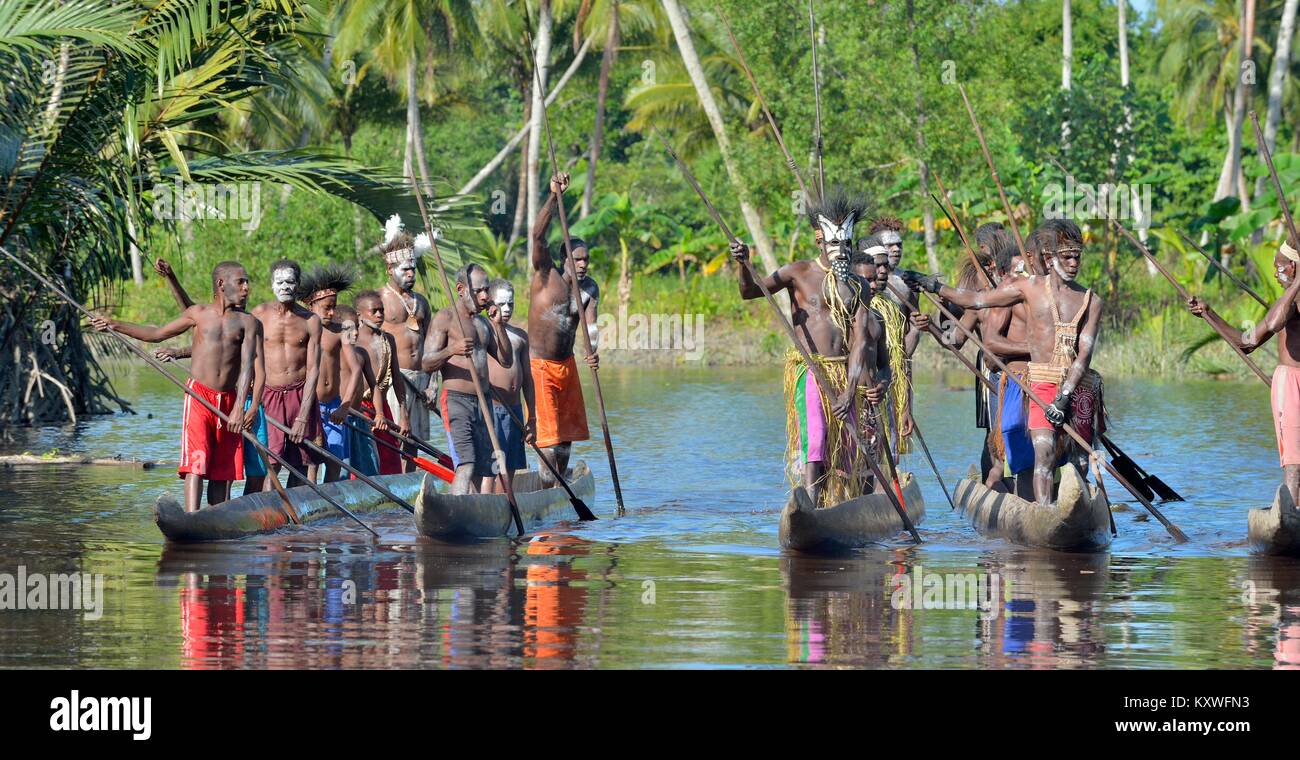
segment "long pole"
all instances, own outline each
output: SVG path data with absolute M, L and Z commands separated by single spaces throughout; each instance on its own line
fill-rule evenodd
M 999 195 L 1008 220 L 1007 226 L 1011 228 L 1022 258 L 1035 273 L 1041 275 L 1046 274 L 1046 268 L 1044 262 L 1037 256 L 1032 258 L 1028 256 L 1024 241 L 1018 229 L 1012 209 L 993 161 L 978 120 L 968 98 L 963 85 L 959 81 L 958 86 L 959 90 Z
M 1257 141 L 1257 148 L 1265 161 L 1270 174 L 1284 219 L 1291 238 L 1295 240 L 1300 244 L 1300 238 L 1284 191 L 1281 184 L 1266 140 L 1261 129 L 1256 112 L 1252 110 L 1250 114 Z
M 1263 307 L 1267 308 L 1271 305 L 1244 282 L 1228 269 L 1225 268 L 1208 253 L 1183 232 L 1179 230 L 1178 234 L 1183 241 L 1201 255 L 1216 269 L 1222 272 L 1233 282 Z
M 990 274 L 979 261 L 961 223 L 957 218 L 955 207 L 951 213 L 941 198 L 948 199 L 948 193 L 937 173 L 931 167 L 930 174 L 935 180 L 940 192 L 940 196 L 932 196 L 956 231 L 971 261 L 982 275 L 987 286 L 991 289 L 996 287 Z
M 1096 208 L 1112 226 L 1120 232 L 1157 270 L 1175 289 L 1184 301 L 1188 301 L 1191 297 L 1189 293 L 1151 252 L 1148 248 L 1121 224 L 1109 215 L 1103 204 L 1095 204 Z M 1271 387 L 1271 380 L 1245 352 L 1242 348 L 1220 329 L 1212 323 L 1210 323 L 1220 337 L 1233 348 L 1238 355 L 1265 385 Z M 1052 163 L 1069 178 L 1073 178 L 1058 160 L 1051 158 Z
M 124 345 L 223 422 L 228 423 L 230 418 L 165 369 L 161 363 L 119 332 L 109 327 L 107 332 L 121 341 Z M 356 522 L 375 537 L 380 536 L 352 512 L 322 491 L 316 484 L 308 480 L 306 476 L 269 449 L 247 430 L 241 428 L 241 435 L 246 442 L 251 443 L 264 456 L 268 456 L 285 467 L 287 471 L 311 487 L 320 497 Z M 0 246 L 0 252 L 89 318 L 97 318 L 94 314 L 64 291 L 56 284 L 34 270 L 6 249 Z
M 558 470 L 543 454 L 539 447 L 533 442 L 529 443 L 540 460 L 547 468 L 569 497 L 571 502 L 575 509 L 580 521 L 592 521 L 598 519 L 582 499 L 575 494 L 565 478 Z M 501 399 L 499 394 L 496 394 L 498 400 L 516 424 L 523 430 L 526 426 L 513 409 Z
M 505 459 L 496 434 L 491 407 L 487 403 L 475 361 L 472 355 L 467 362 L 482 418 L 482 424 L 486 427 L 493 450 L 494 469 L 505 493 L 518 534 L 522 536 L 525 532 L 521 515 L 509 479 L 503 471 Z M 410 178 L 425 229 L 438 265 L 438 269 L 449 306 L 455 317 L 462 336 L 473 340 L 477 344 L 477 329 L 471 333 L 460 312 L 460 306 L 451 287 L 436 239 L 437 231 L 429 222 L 422 189 L 416 182 L 412 171 Z
M 792 325 L 778 305 L 769 290 L 754 270 L 748 259 L 740 261 L 759 288 L 783 328 L 813 375 L 820 388 L 832 391 L 834 387 L 820 366 L 812 358 L 807 348 L 799 341 Z M 720 229 L 731 243 L 739 242 L 702 189 L 693 174 L 658 130 L 652 128 L 671 156 L 688 182 L 704 203 L 708 212 Z M 871 449 L 864 443 L 856 425 L 848 425 L 859 451 L 866 452 L 865 458 L 877 482 L 883 485 L 887 480 L 875 460 L 870 454 Z M 903 525 L 917 543 L 921 543 L 920 536 L 897 496 L 886 488 L 885 492 L 894 508 L 900 517 Z
M 916 435 L 923 452 L 943 491 L 945 496 L 950 504 L 950 508 L 955 509 L 955 504 L 949 490 L 940 473 L 922 434 L 913 417 L 913 431 Z
M 960 323 L 934 294 L 923 290 L 922 293 L 946 316 L 956 324 L 958 329 L 978 348 L 982 351 L 987 359 L 1006 376 L 1017 384 L 1027 398 L 1046 411 L 1048 404 L 1035 394 L 1028 384 L 1012 372 L 997 356 L 992 354 L 972 332 Z M 1189 540 L 1184 532 L 1171 522 L 1125 478 L 1108 462 L 1102 462 L 1106 470 L 1140 502 L 1151 514 L 1157 518 L 1176 541 L 1183 542 Z M 1084 451 L 1091 451 L 1093 447 L 1070 425 L 1066 423 L 1061 427 Z M 975 369 L 968 364 L 968 368 Z M 978 378 L 980 373 L 975 372 Z
M 554 196 L 560 222 L 567 264 L 570 272 L 570 286 L 571 296 L 579 313 L 585 350 L 588 357 L 596 353 L 591 341 L 591 331 L 586 311 L 582 303 L 567 220 L 567 214 L 562 197 L 557 191 Z M 599 410 L 602 433 L 615 494 L 618 516 L 624 516 L 625 510 L 621 488 L 598 370 L 589 366 Z M 552 167 L 558 171 L 559 167 L 556 157 L 552 135 L 546 108 L 543 101 L 541 115 L 546 134 L 549 159 Z M 534 81 L 540 83 L 540 76 L 534 65 Z M 530 50 L 532 46 L 531 34 L 526 28 Z
M 808 1 L 809 25 L 812 53 L 812 70 L 815 100 L 815 126 L 814 147 L 817 164 L 817 179 L 819 198 L 824 198 L 825 194 L 823 155 L 822 111 L 821 107 L 820 86 L 815 19 L 813 9 L 813 0 Z

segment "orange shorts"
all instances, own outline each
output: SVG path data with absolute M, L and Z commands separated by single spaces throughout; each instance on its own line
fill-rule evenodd
M 560 362 L 532 357 L 531 364 L 536 405 L 534 412 L 536 421 L 536 446 L 543 448 L 561 443 L 586 440 L 590 437 L 587 424 L 585 404 L 575 358 L 571 356 Z

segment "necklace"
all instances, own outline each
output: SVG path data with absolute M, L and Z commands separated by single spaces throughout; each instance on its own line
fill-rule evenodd
M 406 325 L 409 330 L 416 332 L 420 331 L 419 319 L 415 316 L 418 305 L 413 296 L 412 300 L 413 305 L 409 305 L 404 294 L 392 287 L 391 283 L 386 283 L 385 287 L 398 296 L 402 304 L 408 315 Z

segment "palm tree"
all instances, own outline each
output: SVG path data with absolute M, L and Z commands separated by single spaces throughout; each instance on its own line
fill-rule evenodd
M 771 242 L 764 229 L 761 217 L 751 202 L 747 181 L 740 173 L 733 154 L 723 118 L 691 36 L 691 32 L 677 0 L 661 0 L 674 34 L 681 59 L 697 95 L 699 104 L 707 119 L 722 156 L 728 176 L 739 197 L 743 218 L 756 247 L 762 264 L 770 271 L 777 269 L 777 262 Z
M 403 170 L 405 176 L 411 176 L 413 168 L 418 168 L 421 184 L 430 185 L 430 175 L 423 145 L 420 102 L 432 105 L 454 92 L 448 78 L 458 57 L 450 55 L 458 42 L 463 44 L 465 54 L 479 35 L 471 0 L 353 0 L 337 7 L 343 18 L 336 43 L 339 56 L 349 57 L 368 52 L 391 83 L 395 84 L 406 100 L 406 151 Z
M 1279 26 L 1269 78 L 1266 122 L 1264 128 L 1265 144 L 1270 153 L 1275 153 L 1278 129 L 1281 118 L 1283 97 L 1288 70 L 1291 64 L 1291 50 L 1296 28 L 1296 15 L 1300 0 L 1285 0 Z M 1254 193 L 1257 198 L 1265 192 L 1267 178 L 1261 175 L 1257 180 Z
M 293 0 L 231 0 L 214 9 L 208 0 L 176 0 L 129 4 L 59 3 L 48 0 L 11 0 L 0 5 L 0 66 L 8 73 L 0 109 L 0 143 L 12 147 L 0 153 L 0 246 L 54 279 L 79 300 L 110 295 L 131 273 L 131 248 L 175 225 L 174 205 L 161 202 L 175 179 L 196 183 L 273 182 L 350 199 L 380 217 L 414 205 L 401 186 L 343 160 L 299 151 L 233 151 L 211 135 L 221 112 L 271 86 L 293 87 L 293 74 L 268 52 L 286 40 L 307 12 L 306 3 Z M 0 268 L 0 372 L 0 423 L 76 418 L 80 414 L 108 411 L 107 399 L 124 408 L 88 350 L 76 312 L 20 278 L 13 267 Z M 41 391 L 28 405 L 33 385 Z
M 1242 151 L 1243 129 L 1248 102 L 1254 79 L 1252 58 L 1255 14 L 1255 0 L 1243 0 L 1241 47 L 1241 65 L 1235 79 L 1235 89 L 1229 136 L 1229 150 L 1214 198 L 1216 200 L 1232 195 L 1235 184 L 1243 210 L 1249 211 L 1249 204 L 1242 167 Z

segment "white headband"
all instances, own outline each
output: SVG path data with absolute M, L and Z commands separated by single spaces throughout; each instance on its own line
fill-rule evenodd
M 874 245 L 860 252 L 862 255 L 875 256 L 884 256 L 888 254 L 888 249 L 882 245 Z
M 1290 261 L 1300 263 L 1300 252 L 1293 248 L 1285 241 L 1283 241 L 1279 249 L 1283 256 L 1290 260 Z
M 885 230 L 878 233 L 878 238 L 883 245 L 901 244 L 902 239 L 898 232 L 891 230 Z

